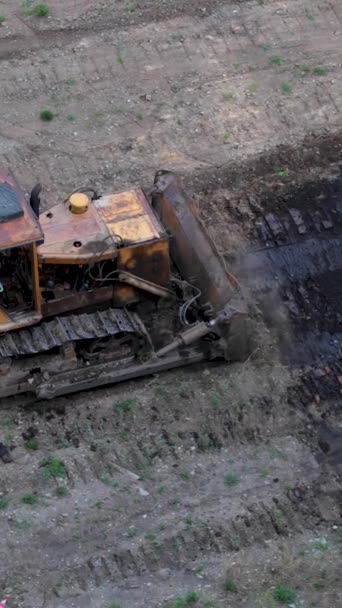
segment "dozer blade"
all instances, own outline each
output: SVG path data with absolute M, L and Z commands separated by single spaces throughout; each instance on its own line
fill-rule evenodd
M 223 310 L 227 304 L 239 314 L 247 314 L 247 310 L 237 281 L 233 275 L 229 273 L 214 243 L 199 219 L 193 204 L 182 188 L 180 177 L 169 171 L 159 171 L 155 178 L 155 188 L 152 198 L 152 204 L 162 223 L 171 237 L 171 255 L 183 278 L 200 291 L 199 301 L 203 308 L 217 313 Z

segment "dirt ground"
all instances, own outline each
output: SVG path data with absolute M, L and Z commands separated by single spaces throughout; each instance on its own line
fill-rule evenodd
M 299 608 L 328 608 L 342 606 L 340 574 L 342 563 L 342 427 L 341 404 L 342 365 L 341 268 L 339 254 L 342 232 L 337 210 L 342 197 L 341 168 L 342 129 L 342 5 L 340 0 L 227 1 L 101 0 L 49 0 L 49 17 L 29 16 L 30 3 L 0 1 L 0 61 L 0 164 L 12 168 L 25 188 L 42 181 L 46 209 L 80 186 L 95 186 L 101 193 L 139 183 L 148 188 L 159 167 L 181 172 L 198 205 L 199 213 L 223 256 L 244 283 L 252 302 L 262 308 L 261 330 L 268 336 L 254 357 L 240 364 L 200 366 L 61 399 L 32 409 L 9 405 L 0 411 L 0 441 L 11 447 L 12 463 L 0 462 L 0 591 L 10 594 L 9 608 L 192 608 L 275 608 L 282 605 Z M 296 219 L 300 239 L 286 299 L 292 320 L 282 318 L 283 308 L 267 310 L 268 276 L 287 272 L 286 248 L 299 240 L 289 227 L 289 214 Z M 303 285 L 303 253 L 318 236 L 323 248 L 312 260 L 327 280 Z M 299 221 L 292 208 L 317 219 Z M 43 109 L 54 114 L 50 123 L 40 120 Z M 284 335 L 295 347 L 283 347 Z M 277 218 L 287 230 L 279 233 Z

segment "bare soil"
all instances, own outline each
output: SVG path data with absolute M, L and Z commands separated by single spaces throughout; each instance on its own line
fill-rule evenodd
M 282 605 L 324 608 L 342 605 L 340 574 L 342 562 L 341 491 L 342 462 L 341 241 L 341 92 L 342 9 L 339 0 L 236 2 L 218 0 L 197 2 L 51 0 L 49 17 L 24 16 L 19 3 L 0 2 L 0 15 L 7 17 L 0 29 L 0 162 L 12 168 L 27 189 L 39 180 L 44 184 L 44 205 L 47 209 L 78 186 L 92 185 L 102 192 L 140 183 L 148 188 L 158 168 L 181 171 L 188 190 L 193 192 L 201 217 L 227 263 L 244 287 L 262 336 L 252 357 L 241 364 L 200 366 L 49 402 L 33 409 L 12 405 L 0 411 L 0 442 L 9 447 L 12 462 L 0 462 L 0 591 L 10 593 L 9 608 L 134 608 L 188 608 L 193 604 L 174 600 L 192 592 L 197 608 L 276 608 L 275 590 L 282 584 L 295 594 Z M 39 120 L 44 108 L 55 114 L 49 123 Z

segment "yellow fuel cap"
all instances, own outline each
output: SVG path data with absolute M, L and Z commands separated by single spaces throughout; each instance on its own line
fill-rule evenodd
M 77 214 L 81 214 L 88 210 L 90 200 L 87 194 L 78 192 L 72 194 L 69 199 L 69 208 L 71 212 Z

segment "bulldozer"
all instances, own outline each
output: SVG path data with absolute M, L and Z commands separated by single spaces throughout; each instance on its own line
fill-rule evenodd
M 0 172 L 0 398 L 29 397 L 33 400 L 48 399 L 208 360 L 235 360 L 245 356 L 248 343 L 241 329 L 248 312 L 239 284 L 229 271 L 199 218 L 192 200 L 186 193 L 178 174 L 162 170 L 156 173 L 152 188 L 147 192 L 140 188 L 100 195 L 92 189 L 80 188 L 46 211 L 41 211 L 40 184 L 35 185 L 30 195 L 25 194 L 11 171 L 4 170 Z

